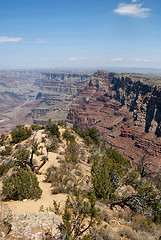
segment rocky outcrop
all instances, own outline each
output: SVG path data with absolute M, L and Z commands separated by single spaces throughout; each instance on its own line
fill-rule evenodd
M 60 232 L 58 226 L 62 223 L 62 219 L 58 216 L 52 212 L 39 212 L 35 213 L 18 213 L 14 215 L 11 224 L 12 225 L 11 230 L 7 239 L 30 239 L 37 240 L 50 239 L 58 237 L 60 237 Z M 46 238 L 49 237 L 50 235 L 50 238 Z
M 0 239 L 3 239 L 1 240 L 5 239 L 5 238 L 10 231 L 11 229 L 12 213 L 11 209 L 5 204 L 1 202 L 0 203 Z
M 12 215 L 11 209 L 5 204 L 4 203 L 0 203 L 0 239 L 4 240 L 6 239 L 10 240 L 21 239 L 30 239 L 37 240 L 50 239 L 54 239 L 60 237 L 61 233 L 60 234 L 59 226 L 62 222 L 62 221 L 61 217 L 52 212 L 47 212 L 25 213 L 18 213 L 14 215 Z
M 68 118 L 69 122 L 73 123 L 75 127 L 86 128 L 95 125 L 100 131 L 101 136 L 107 145 L 117 149 L 127 157 L 132 160 L 137 161 L 145 155 L 151 162 L 155 163 L 156 167 L 160 166 L 161 162 L 159 158 L 161 151 L 161 91 L 160 86 L 157 85 L 157 80 L 146 75 L 146 81 L 144 75 L 119 75 L 117 74 L 98 71 L 91 78 L 88 85 L 85 88 L 78 96 L 74 102 L 68 114 Z

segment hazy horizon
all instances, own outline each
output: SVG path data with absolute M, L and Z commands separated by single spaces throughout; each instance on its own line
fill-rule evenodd
M 38 71 L 38 72 L 42 71 L 46 72 L 50 72 L 73 73 L 85 73 L 92 74 L 97 71 L 103 71 L 119 73 L 130 73 L 156 75 L 160 76 L 161 74 L 161 68 L 148 68 L 122 67 L 92 67 L 94 68 L 86 67 L 74 67 L 76 68 L 69 67 L 63 68 L 60 67 L 56 68 L 16 68 L 8 68 L 0 69 L 0 71 Z

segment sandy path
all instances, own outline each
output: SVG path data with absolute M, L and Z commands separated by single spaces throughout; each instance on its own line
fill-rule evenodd
M 45 173 L 48 167 L 50 167 L 52 165 L 58 167 L 59 165 L 57 157 L 60 154 L 56 153 L 51 152 L 50 151 L 48 156 L 49 160 L 46 163 L 41 169 L 40 171 L 41 175 L 37 175 L 40 187 L 41 188 L 43 192 L 41 197 L 39 200 L 35 201 L 36 200 L 15 201 L 9 201 L 5 203 L 12 209 L 13 214 L 23 212 L 35 212 L 39 211 L 40 207 L 43 206 L 44 208 L 45 209 L 53 206 L 53 201 L 54 199 L 57 203 L 61 203 L 61 206 L 63 206 L 65 202 L 66 198 L 66 195 L 64 194 L 59 194 L 53 195 L 51 191 L 52 190 L 51 185 L 52 184 L 44 182 L 45 177 Z M 38 141 L 39 142 L 41 142 L 42 136 L 44 136 L 43 131 L 43 130 L 39 130 L 41 131 L 36 132 L 35 137 Z M 40 163 L 41 156 L 35 156 L 34 154 L 34 159 L 38 162 Z M 2 190 L 2 184 L 0 181 L 0 190 Z M 61 146 L 59 151 L 62 151 L 63 149 L 62 150 Z M 46 151 L 45 154 L 46 156 Z
M 39 210 L 42 205 L 44 209 L 51 207 L 53 207 L 53 201 L 54 199 L 57 203 L 61 203 L 61 206 L 65 206 L 64 205 L 66 199 L 66 195 L 64 194 L 60 194 L 52 195 L 51 189 L 51 184 L 49 183 L 44 182 L 46 169 L 53 165 L 56 167 L 60 167 L 58 166 L 60 165 L 58 161 L 61 156 L 59 153 L 64 152 L 65 142 L 64 140 L 59 148 L 57 153 L 49 152 L 48 156 L 48 160 L 46 163 L 40 170 L 41 175 L 37 175 L 40 187 L 43 191 L 42 195 L 40 199 L 36 201 L 34 200 L 14 201 L 9 201 L 5 203 L 12 209 L 13 214 L 23 212 L 35 212 L 39 211 Z M 43 151 L 46 156 L 46 151 L 44 143 L 42 143 L 42 137 L 46 137 L 43 130 L 38 130 L 40 131 L 37 131 L 34 137 L 35 137 L 43 148 Z M 84 175 L 90 175 L 90 169 L 87 165 L 87 164 L 83 162 L 79 165 L 81 170 Z M 35 156 L 34 154 L 34 158 L 38 164 L 39 165 L 40 164 L 40 160 L 42 156 Z M 0 181 L 0 192 L 2 189 L 2 184 Z M 64 130 L 65 129 L 61 128 L 60 128 L 61 134 Z M 82 143 L 78 137 L 77 142 Z
M 40 185 L 40 186 L 43 191 L 42 195 L 40 199 L 36 201 L 35 200 L 17 201 L 9 201 L 5 203 L 11 208 L 13 214 L 23 212 L 35 212 L 39 211 L 40 207 L 43 206 L 44 208 L 45 209 L 53 206 L 53 200 L 54 200 L 59 203 L 61 203 L 61 206 L 63 206 L 66 199 L 66 195 L 62 194 L 52 195 L 51 190 L 50 183 L 47 183 L 43 182 L 44 176 L 45 175 L 39 175 L 38 178 Z

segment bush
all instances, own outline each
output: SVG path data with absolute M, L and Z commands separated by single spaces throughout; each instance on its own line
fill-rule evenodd
M 64 154 L 65 161 L 66 163 L 70 163 L 74 165 L 75 166 L 79 163 L 80 159 L 79 160 L 80 149 L 79 145 L 75 142 L 70 142 L 67 147 Z
M 104 208 L 100 213 L 100 217 L 102 221 L 104 221 L 108 223 L 110 222 L 110 217 L 108 213 Z
M 103 227 L 99 228 L 93 228 L 91 231 L 92 240 L 120 240 L 120 238 L 118 234 L 111 228 L 107 228 L 107 229 Z
M 79 239 L 89 239 L 90 235 L 89 232 L 93 226 L 99 223 L 99 218 L 98 220 L 99 213 L 99 209 L 95 208 L 96 199 L 95 195 L 92 193 L 89 200 L 86 199 L 86 196 L 82 195 L 81 190 L 76 190 L 72 196 L 68 196 L 63 213 L 62 214 L 63 223 L 60 227 L 60 228 L 62 235 L 62 239 L 70 240 Z
M 4 148 L 0 153 L 2 156 L 10 156 L 12 153 L 12 147 L 10 146 L 5 146 L 5 150 Z
M 0 146 L 3 146 L 4 142 L 6 138 L 6 137 L 3 133 L 0 137 Z
M 74 134 L 73 136 L 69 131 L 69 130 L 66 129 L 63 134 L 63 138 L 66 139 L 67 143 L 69 142 L 67 141 L 74 142 L 75 140 Z
M 85 144 L 89 146 L 89 145 L 93 144 L 93 141 L 90 136 L 85 136 L 84 139 Z
M 34 131 L 40 130 L 44 129 L 44 126 L 36 125 L 38 124 L 33 124 L 32 126 L 31 124 L 31 129 Z
M 103 198 L 104 200 L 113 199 L 115 198 L 115 190 L 122 184 L 123 178 L 124 167 L 120 164 L 118 164 L 111 159 L 109 158 L 105 155 L 102 157 L 101 157 L 98 155 L 97 155 L 92 166 L 91 172 L 92 176 L 93 185 L 95 193 L 98 198 Z
M 87 134 L 93 141 L 97 146 L 98 144 L 99 146 L 100 142 L 98 134 L 98 129 L 97 131 L 96 127 L 92 127 L 93 128 L 90 128 L 87 130 Z
M 58 139 L 59 135 L 60 137 L 60 132 L 58 126 L 49 119 L 46 125 L 46 129 L 45 127 L 46 131 L 49 131 L 51 135 L 56 135 Z
M 10 166 L 3 166 L 5 165 L 2 166 L 1 164 L 0 169 L 0 178 L 3 174 L 4 173 L 8 172 L 8 171 L 10 168 Z
M 116 189 L 120 186 L 124 184 L 124 178 L 128 170 L 131 166 L 130 162 L 128 160 L 124 159 L 122 155 L 118 153 L 118 152 L 111 149 L 107 149 L 105 154 L 102 156 L 97 155 L 99 154 L 93 155 L 92 154 L 88 161 L 93 162 L 92 168 L 91 169 L 93 184 L 94 189 L 95 193 L 98 198 L 102 198 L 105 200 L 111 200 L 116 198 L 115 193 Z
M 125 159 L 120 153 L 115 150 L 109 148 L 109 149 L 106 150 L 106 151 L 108 158 L 112 159 L 114 163 L 116 163 L 118 165 L 123 166 L 127 169 L 131 168 L 131 164 L 129 160 Z
M 45 144 L 47 152 L 57 152 L 59 145 L 58 144 L 58 140 L 56 136 L 53 136 L 50 141 L 50 144 L 46 144 L 46 146 Z
M 63 127 L 66 128 L 67 126 L 67 122 L 64 120 L 59 120 L 58 123 L 58 125 Z
M 30 154 L 29 150 L 27 150 L 23 148 L 19 148 L 14 154 L 13 156 L 17 159 L 23 161 L 24 160 L 28 160 L 30 155 Z
M 101 144 L 100 143 L 99 135 L 98 134 L 98 129 L 97 131 L 96 127 L 91 127 L 93 128 L 88 128 L 84 131 L 79 129 L 73 128 L 72 129 L 84 139 L 86 144 L 88 144 L 88 145 L 93 143 L 97 145 Z
M 29 160 L 30 154 L 29 150 L 27 150 L 23 148 L 19 148 L 14 154 L 13 157 L 17 159 L 16 162 L 16 164 L 23 168 L 26 168 L 26 163 L 25 161 Z
M 71 173 L 67 175 L 62 167 L 61 168 L 57 168 L 53 166 L 51 167 L 49 167 L 46 172 L 46 177 L 45 181 L 48 182 L 52 183 L 52 188 L 53 186 L 52 192 L 53 194 L 64 193 L 69 193 L 73 191 L 77 185 L 76 177 L 72 174 Z
M 124 236 L 131 240 L 143 240 L 142 237 L 139 236 L 139 234 L 132 230 L 130 227 L 126 226 L 121 226 L 123 227 L 119 227 L 118 232 L 121 236 Z
M 19 125 L 15 127 L 17 128 L 11 132 L 12 140 L 11 142 L 14 143 L 18 143 L 29 138 L 31 136 L 32 132 L 32 130 L 30 129 L 25 129 L 24 126 Z
M 146 217 L 139 214 L 140 215 L 137 215 L 133 218 L 132 223 L 132 228 L 136 230 L 137 231 L 145 231 L 147 232 L 154 227 L 154 224 L 151 219 Z
M 139 178 L 139 173 L 133 169 L 132 170 L 128 172 L 125 178 L 125 183 L 126 185 L 130 185 L 135 188 L 136 188 L 137 183 Z
M 33 174 L 22 169 L 18 169 L 20 170 L 15 174 L 12 174 L 9 178 L 4 181 L 3 190 L 3 195 L 5 196 L 6 200 L 14 200 L 33 199 L 38 199 L 40 198 L 42 194 L 42 190 L 40 189 L 38 181 L 36 175 Z

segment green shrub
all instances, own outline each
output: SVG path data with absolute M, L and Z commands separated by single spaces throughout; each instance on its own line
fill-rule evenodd
M 6 138 L 6 137 L 3 133 L 0 137 L 0 146 L 3 146 L 4 142 Z
M 80 148 L 78 144 L 74 141 L 75 142 L 70 142 L 65 150 L 64 157 L 64 167 L 66 170 L 66 171 L 70 172 L 74 167 L 75 169 L 78 164 L 80 160 Z
M 70 240 L 79 239 L 89 239 L 90 235 L 89 232 L 93 226 L 97 225 L 99 222 L 98 215 L 99 217 L 99 211 L 100 210 L 95 207 L 96 199 L 95 195 L 92 193 L 90 197 L 91 198 L 87 200 L 86 198 L 87 197 L 82 194 L 80 190 L 76 190 L 73 195 L 72 195 L 67 198 L 64 210 L 62 214 L 63 223 L 60 227 L 60 228 L 62 235 L 62 239 Z
M 132 169 L 130 172 L 129 170 L 125 178 L 125 183 L 126 185 L 130 185 L 135 188 L 139 178 L 139 174 L 136 170 Z
M 25 161 L 29 160 L 30 155 L 30 151 L 23 148 L 19 148 L 13 155 L 14 158 L 16 158 L 16 165 L 18 165 L 23 168 L 26 168 L 26 163 Z
M 93 144 L 93 141 L 90 136 L 85 136 L 84 139 L 86 145 L 90 145 Z
M 50 132 L 51 135 L 56 135 L 58 139 L 59 135 L 60 137 L 60 132 L 58 126 L 49 119 L 46 125 L 46 126 L 45 130 Z
M 98 129 L 97 131 L 96 127 L 91 127 L 93 128 L 88 128 L 85 130 L 84 131 L 79 129 L 73 128 L 72 129 L 80 136 L 85 140 L 85 143 L 89 145 L 89 144 L 93 144 L 93 143 L 97 145 L 101 144 L 100 143 L 99 135 L 98 134 Z
M 8 171 L 10 168 L 10 166 L 6 165 L 8 166 L 0 166 L 0 178 L 3 174 L 4 173 L 8 172 Z
M 58 123 L 58 125 L 63 127 L 66 128 L 67 126 L 67 122 L 63 120 L 59 120 Z
M 36 175 L 33 174 L 22 169 L 18 169 L 20 170 L 15 174 L 12 174 L 9 178 L 4 181 L 3 190 L 3 195 L 5 196 L 6 200 L 14 200 L 33 199 L 38 199 L 40 198 L 42 194 L 42 190 L 40 189 L 38 181 Z
M 63 134 L 63 138 L 66 139 L 67 143 L 69 142 L 67 141 L 74 142 L 75 140 L 74 134 L 73 136 L 69 131 L 69 130 L 66 129 Z
M 29 138 L 31 136 L 32 132 L 32 130 L 30 129 L 25 129 L 24 126 L 19 125 L 15 127 L 17 128 L 15 129 L 11 132 L 12 140 L 11 142 L 14 143 L 18 143 Z
M 108 158 L 105 154 L 102 158 L 98 155 L 97 154 L 93 163 L 91 170 L 93 185 L 95 193 L 98 198 L 102 198 L 105 200 L 115 198 L 115 191 L 118 187 L 118 186 L 122 184 L 123 178 L 124 169 L 122 165 L 118 164 L 112 159 Z
M 108 158 L 112 159 L 114 163 L 119 164 L 117 165 L 123 166 L 128 169 L 129 168 L 131 168 L 131 164 L 129 160 L 125 159 L 120 153 L 115 150 L 109 148 L 109 149 L 106 150 L 106 155 L 107 153 Z
M 33 124 L 32 126 L 31 124 L 31 129 L 34 131 L 40 130 L 44 129 L 44 126 L 36 125 L 38 124 Z
M 93 128 L 88 128 L 87 131 L 87 135 L 92 139 L 95 144 L 99 145 L 100 143 L 99 137 L 98 134 L 98 129 L 97 131 L 96 127 L 91 127 Z
M 24 160 L 28 160 L 30 155 L 30 154 L 29 150 L 27 150 L 23 148 L 19 148 L 14 154 L 13 156 L 19 160 L 23 161 Z
M 0 153 L 2 156 L 10 156 L 12 153 L 12 147 L 10 146 L 5 146 L 5 150 L 4 148 Z

